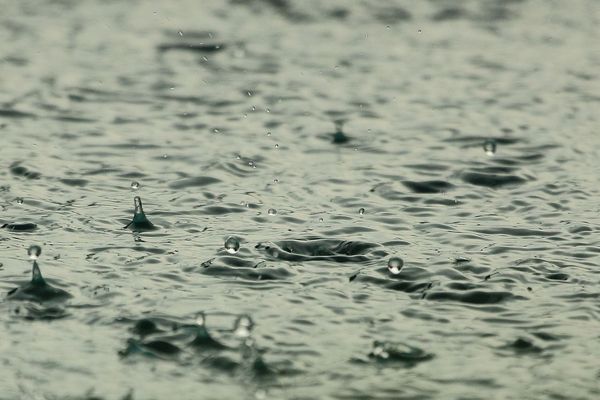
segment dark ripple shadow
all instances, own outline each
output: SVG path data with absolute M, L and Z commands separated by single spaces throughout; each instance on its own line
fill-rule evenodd
M 264 251 L 267 255 L 273 259 L 295 262 L 312 261 L 330 261 L 338 263 L 362 263 L 386 257 L 387 253 L 379 244 L 356 241 L 344 241 L 332 239 L 309 238 L 307 239 L 278 241 L 273 243 L 260 243 L 256 245 L 257 249 Z

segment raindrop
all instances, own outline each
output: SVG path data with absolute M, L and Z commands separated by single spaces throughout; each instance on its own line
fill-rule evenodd
M 279 148 L 279 144 L 275 144 L 275 148 Z
M 133 181 L 130 186 L 132 190 L 136 190 L 139 189 L 140 186 L 139 182 L 135 181 Z
M 243 338 L 248 338 L 250 335 L 253 328 L 254 324 L 251 318 L 247 315 L 242 315 L 237 318 L 234 328 L 234 333 L 236 337 Z
M 181 31 L 178 32 L 179 36 L 183 36 L 183 32 Z
M 23 198 L 19 198 L 21 197 L 17 198 L 15 199 L 17 200 L 15 200 L 17 204 L 23 204 L 24 201 Z
M 234 254 L 237 253 L 240 247 L 240 244 L 238 239 L 232 236 L 231 236 L 226 239 L 224 246 L 225 250 L 230 254 Z
M 388 269 L 391 273 L 395 275 L 400 273 L 400 271 L 403 266 L 403 261 L 401 258 L 397 257 L 393 257 L 389 259 L 388 264 Z
M 269 132 L 271 131 L 267 132 L 267 136 L 271 136 L 271 132 Z
M 166 159 L 168 157 L 167 154 L 163 154 L 162 157 L 164 159 Z
M 360 215 L 364 215 L 365 211 L 365 208 L 360 208 L 358 212 L 359 212 Z
M 322 218 L 323 217 L 319 218 L 319 222 L 323 222 L 325 220 Z
M 277 210 L 273 208 L 269 208 L 271 209 L 268 209 L 268 215 L 275 215 L 277 214 Z
M 496 143 L 494 140 L 490 139 L 489 139 L 484 142 L 483 147 L 484 150 L 487 156 L 493 156 L 496 152 Z
M 28 253 L 29 258 L 36 261 L 41 254 L 41 247 L 36 245 L 31 245 L 28 249 L 27 253 Z
M 275 183 L 279 183 L 279 181 L 276 177 L 273 181 Z

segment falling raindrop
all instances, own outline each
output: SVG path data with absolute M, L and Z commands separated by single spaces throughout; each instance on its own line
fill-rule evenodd
M 132 190 L 136 190 L 139 189 L 140 186 L 139 182 L 135 181 L 133 181 L 130 186 Z
M 484 150 L 487 156 L 493 156 L 496 152 L 496 143 L 494 140 L 490 139 L 489 139 L 484 142 L 483 147 Z
M 231 236 L 226 239 L 224 246 L 225 250 L 230 254 L 234 254 L 237 253 L 240 247 L 240 244 L 238 239 L 232 236 Z
M 41 247 L 36 245 L 31 245 L 28 249 L 27 253 L 28 253 L 29 258 L 36 261 L 41 254 Z
M 403 261 L 401 258 L 397 257 L 393 257 L 389 259 L 388 264 L 388 269 L 391 273 L 395 275 L 400 273 L 400 271 L 403 266 Z
M 358 212 L 359 212 L 360 215 L 364 215 L 365 211 L 365 208 L 360 208 Z

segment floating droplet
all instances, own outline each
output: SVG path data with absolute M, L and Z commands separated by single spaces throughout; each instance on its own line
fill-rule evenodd
M 251 318 L 247 315 L 242 315 L 237 318 L 234 328 L 234 333 L 236 337 L 243 338 L 248 338 L 251 334 L 254 324 Z
M 225 250 L 230 254 L 234 254 L 237 253 L 240 247 L 240 244 L 238 239 L 232 236 L 231 236 L 226 239 L 224 246 Z
M 393 257 L 389 259 L 388 264 L 388 269 L 391 273 L 395 275 L 400 273 L 400 271 L 403 266 L 403 261 L 401 258 L 397 257 Z
M 36 261 L 41 254 L 41 247 L 36 245 L 31 245 L 28 249 L 27 253 L 28 253 L 29 258 Z
M 277 214 L 277 210 L 273 208 L 269 208 L 271 209 L 268 209 L 268 215 L 275 215 Z
M 132 190 L 136 190 L 139 189 L 140 186 L 139 182 L 135 181 L 133 181 L 130 186 Z
M 493 156 L 496 152 L 496 148 L 497 146 L 495 141 L 490 139 L 489 139 L 484 142 L 483 148 L 487 156 Z
M 358 212 L 359 212 L 360 215 L 364 215 L 365 211 L 365 208 L 360 208 Z

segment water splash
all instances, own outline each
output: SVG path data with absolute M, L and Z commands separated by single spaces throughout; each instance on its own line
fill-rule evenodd
M 143 231 L 148 231 L 157 229 L 148 219 L 143 211 L 143 207 L 141 199 L 138 195 L 134 199 L 134 215 L 132 221 L 123 228 L 128 228 L 134 231 L 140 232 Z

